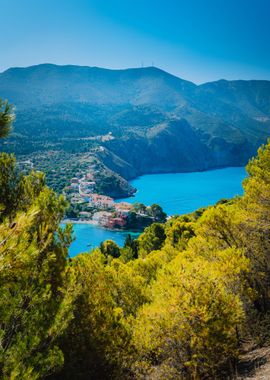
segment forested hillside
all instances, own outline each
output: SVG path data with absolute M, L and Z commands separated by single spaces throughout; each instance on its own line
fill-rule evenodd
M 107 169 L 115 171 L 126 180 L 147 173 L 195 171 L 218 167 L 247 165 L 248 159 L 254 155 L 261 144 L 266 142 L 270 129 L 270 81 L 220 81 L 198 85 L 176 77 L 155 67 L 121 70 L 108 70 L 95 67 L 61 66 L 45 64 L 26 68 L 12 68 L 0 74 L 0 97 L 9 99 L 16 106 L 16 119 L 13 132 L 8 140 L 0 145 L 1 150 L 12 152 L 24 157 L 36 157 L 49 151 L 73 154 L 95 153 L 98 146 L 106 148 L 106 155 L 98 155 L 102 163 L 106 162 Z M 111 132 L 111 139 L 107 140 L 101 138 Z M 120 167 L 114 164 L 121 161 Z
M 14 157 L 3 152 L 0 158 L 0 377 L 5 380 L 64 379 L 207 379 L 232 377 L 237 365 L 238 354 L 247 348 L 269 344 L 270 278 L 269 256 L 270 210 L 270 143 L 260 149 L 257 156 L 247 165 L 248 177 L 243 183 L 245 195 L 187 215 L 173 218 L 164 224 L 153 223 L 137 240 L 127 239 L 124 248 L 119 248 L 113 241 L 105 241 L 99 248 L 72 259 L 68 259 L 68 247 L 71 241 L 71 225 L 62 230 L 59 226 L 66 205 L 63 197 L 58 197 L 46 186 L 43 173 L 32 172 L 26 176 L 16 170 Z M 0 138 L 8 134 L 13 117 L 8 106 L 0 103 Z

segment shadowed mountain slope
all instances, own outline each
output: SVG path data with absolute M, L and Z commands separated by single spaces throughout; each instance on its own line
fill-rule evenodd
M 260 145 L 268 139 L 270 128 L 270 81 L 230 81 L 222 80 L 198 86 L 154 67 L 120 70 L 111 70 L 94 67 L 62 66 L 44 64 L 25 68 L 11 68 L 0 75 L 0 97 L 9 99 L 16 107 L 17 118 L 9 146 L 5 145 L 4 148 L 20 154 L 42 149 L 42 143 L 49 143 L 52 150 L 68 150 L 72 144 L 73 151 L 85 151 L 91 147 L 82 144 L 82 140 L 111 132 L 113 139 L 99 142 L 105 149 L 99 156 L 111 170 L 116 170 L 127 179 L 145 173 L 205 170 L 210 168 L 234 165 L 244 165 Z M 23 147 L 21 141 L 25 142 Z

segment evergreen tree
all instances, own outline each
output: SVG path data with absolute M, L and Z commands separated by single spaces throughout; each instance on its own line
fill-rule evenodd
M 164 243 L 166 238 L 165 229 L 163 225 L 158 223 L 154 223 L 145 229 L 145 231 L 139 236 L 138 240 L 139 244 L 139 255 L 143 257 L 150 253 L 152 251 L 156 250 L 161 249 Z
M 59 368 L 63 363 L 63 355 L 56 343 L 57 337 L 63 333 L 72 315 L 73 289 L 72 274 L 67 259 L 69 245 L 71 241 L 71 225 L 63 230 L 58 226 L 64 214 L 66 203 L 63 197 L 57 197 L 52 190 L 46 187 L 43 174 L 32 172 L 27 176 L 21 175 L 16 169 L 16 162 L 14 157 L 3 153 L 0 158 L 0 299 L 0 379 L 29 380 L 40 379 Z M 0 115 L 1 136 L 6 136 L 10 126 L 9 106 L 5 105 L 5 109 Z
M 13 120 L 14 120 L 14 115 L 12 112 L 12 108 L 7 101 L 3 101 L 0 97 L 0 138 L 2 138 L 7 137 L 10 132 Z

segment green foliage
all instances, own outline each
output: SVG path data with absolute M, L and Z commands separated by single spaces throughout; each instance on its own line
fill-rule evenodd
M 7 101 L 2 101 L 0 97 L 0 138 L 2 138 L 7 137 L 11 130 L 12 123 L 14 119 L 13 109 Z
M 130 328 L 127 322 L 131 315 L 135 314 L 137 308 L 147 300 L 145 293 L 144 279 L 129 266 L 124 264 L 118 259 L 110 261 L 110 265 L 106 265 L 107 260 L 98 249 L 89 254 L 78 255 L 73 261 L 72 265 L 76 273 L 76 284 L 80 289 L 80 295 L 75 303 L 74 318 L 70 325 L 64 338 L 60 343 L 65 355 L 66 361 L 64 369 L 56 378 L 63 379 L 92 379 L 126 378 L 125 370 L 131 354 L 131 349 L 128 344 L 130 340 Z
M 147 207 L 145 205 L 141 203 L 135 202 L 133 205 L 134 211 L 138 213 L 146 214 L 147 211 Z
M 177 220 L 168 228 L 167 233 L 167 237 L 166 242 L 175 247 L 178 247 L 179 251 L 185 248 L 188 242 L 195 234 L 194 228 L 194 224 L 190 222 L 186 222 L 179 220 L 180 221 Z
M 244 184 L 244 197 L 219 202 L 216 206 L 198 210 L 191 214 L 170 219 L 165 224 L 153 223 L 135 240 L 128 236 L 122 249 L 109 239 L 89 254 L 82 254 L 68 261 L 68 248 L 71 241 L 71 226 L 61 229 L 59 224 L 65 212 L 66 201 L 45 186 L 44 174 L 32 172 L 27 175 L 18 173 L 14 157 L 3 153 L 0 158 L 0 377 L 4 379 L 71 379 L 153 379 L 184 379 L 225 378 L 230 375 L 222 370 L 231 367 L 237 358 L 244 338 L 257 343 L 262 343 L 269 338 L 270 290 L 270 143 L 260 149 L 257 157 L 250 162 L 247 169 L 249 175 Z M 134 209 L 157 221 L 167 218 L 159 206 L 153 204 L 150 208 L 137 204 Z
M 269 248 L 270 218 L 269 212 L 270 186 L 270 145 L 259 150 L 259 156 L 248 165 L 249 178 L 244 183 L 245 193 L 242 198 L 219 202 L 216 206 L 199 210 L 191 214 L 170 219 L 165 224 L 153 223 L 135 241 L 129 236 L 120 251 L 110 242 L 91 254 L 84 257 L 84 263 L 81 267 L 81 259 L 77 261 L 79 274 L 83 267 L 84 275 L 81 280 L 86 298 L 81 299 L 76 317 L 73 321 L 73 330 L 68 329 L 62 348 L 72 339 L 76 340 L 72 345 L 77 351 L 67 348 L 68 364 L 61 374 L 69 378 L 76 373 L 82 379 L 92 378 L 170 379 L 226 378 L 233 367 L 244 339 L 262 343 L 270 335 L 265 333 L 269 325 L 269 277 Z M 81 357 L 81 337 L 77 337 L 76 331 L 83 331 L 83 370 L 79 369 L 74 358 Z M 142 209 L 142 205 L 136 205 L 137 210 Z M 107 254 L 112 248 L 113 254 Z
M 269 292 L 270 284 L 270 264 L 269 260 L 270 244 L 269 238 L 270 230 L 270 140 L 267 145 L 261 147 L 258 152 L 258 156 L 250 161 L 247 167 L 248 176 L 244 183 L 244 188 L 245 192 L 243 197 L 239 202 L 239 208 L 241 213 L 240 232 L 241 230 L 242 245 L 244 245 L 246 254 L 250 259 L 252 263 L 252 275 L 250 279 L 250 285 L 257 291 L 258 295 L 256 306 L 259 311 L 268 312 L 270 308 L 270 296 Z
M 45 186 L 43 173 L 31 172 L 27 177 L 17 172 L 15 158 L 3 153 L 0 157 L 0 299 L 0 379 L 34 380 L 43 378 L 50 373 L 61 367 L 64 359 L 61 351 L 56 344 L 56 340 L 66 328 L 72 316 L 72 304 L 75 291 L 73 287 L 73 273 L 67 262 L 68 249 L 71 241 L 71 226 L 67 226 L 64 231 L 58 226 L 64 214 L 66 203 L 62 197 L 57 198 L 53 191 Z M 5 123 L 9 129 L 10 118 L 7 117 Z M 4 112 L 9 112 L 8 106 Z
M 206 374 L 214 377 L 217 368 L 226 360 L 236 354 L 237 342 L 236 327 L 244 321 L 244 313 L 240 296 L 233 291 L 240 281 L 235 275 L 246 269 L 246 262 L 242 255 L 232 249 L 221 254 L 221 258 L 217 261 L 209 261 L 199 257 L 191 259 L 190 255 L 178 255 L 176 259 L 164 266 L 158 275 L 157 280 L 152 288 L 152 302 L 143 306 L 140 310 L 136 319 L 133 336 L 133 341 L 138 351 L 138 361 L 134 366 L 135 372 L 143 370 L 145 377 L 162 378 L 157 375 L 163 372 L 166 367 L 169 374 L 171 370 L 179 376 L 175 378 L 202 378 Z M 235 255 L 238 259 L 238 267 L 232 267 L 229 260 L 235 260 Z
M 29 208 L 33 201 L 39 194 L 45 185 L 45 178 L 43 173 L 37 172 L 31 172 L 28 176 L 24 176 L 20 173 L 18 171 L 16 167 L 16 161 L 14 156 L 3 153 L 0 156 L 0 221 L 7 217 L 9 217 L 11 221 L 17 211 L 25 211 Z
M 129 258 L 138 258 L 139 247 L 139 243 L 137 239 L 134 238 L 133 239 L 129 233 L 126 238 L 124 243 L 124 247 L 121 252 L 122 257 L 124 252 L 129 252 L 128 255 Z
M 149 215 L 153 217 L 153 219 L 157 222 L 165 222 L 167 217 L 166 213 L 164 213 L 160 205 L 156 204 L 154 204 L 150 206 L 147 211 Z
M 63 355 L 55 343 L 55 339 L 64 331 L 71 317 L 72 287 L 72 273 L 69 273 L 66 260 L 68 246 L 70 242 L 70 233 L 69 228 L 65 231 L 57 231 L 56 235 L 52 235 L 50 223 L 55 221 L 45 216 L 43 212 L 35 203 L 27 213 L 19 213 L 14 219 L 12 225 L 7 221 L 0 225 L 0 255 L 1 259 L 0 278 L 1 297 L 0 304 L 1 323 L 0 328 L 1 343 L 0 348 L 0 371 L 2 379 L 38 379 L 54 370 L 63 364 Z M 37 220 L 43 220 L 37 229 Z
M 152 251 L 160 249 L 164 243 L 166 237 L 165 233 L 165 229 L 163 225 L 158 223 L 154 223 L 145 229 L 145 230 L 143 234 L 141 234 L 138 240 L 139 244 L 139 255 L 143 257 L 144 257 Z
M 116 258 L 120 256 L 120 248 L 114 241 L 110 240 L 106 240 L 100 244 L 100 249 L 102 253 L 103 254 L 108 258 L 109 256 L 113 258 Z

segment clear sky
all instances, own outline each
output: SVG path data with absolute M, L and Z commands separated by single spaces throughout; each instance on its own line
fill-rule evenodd
M 1 37 L 0 58 L 0 71 L 16 66 L 27 66 L 40 63 L 73 64 L 114 68 L 140 67 L 154 65 L 183 78 L 199 83 L 223 78 L 228 79 L 270 79 L 270 0 L 0 0 L 0 33 Z

